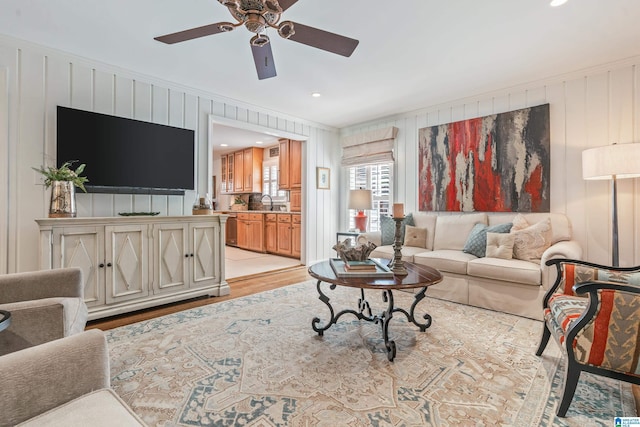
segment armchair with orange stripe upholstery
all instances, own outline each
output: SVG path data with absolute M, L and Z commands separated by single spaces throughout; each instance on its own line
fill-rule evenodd
M 640 384 L 640 267 L 612 267 L 572 259 L 553 259 L 546 262 L 548 266 L 555 265 L 558 273 L 556 280 L 543 299 L 544 329 L 536 355 L 541 356 L 552 334 L 567 358 L 562 398 L 557 410 L 557 415 L 564 418 L 572 400 L 581 372 L 587 372 L 635 384 Z

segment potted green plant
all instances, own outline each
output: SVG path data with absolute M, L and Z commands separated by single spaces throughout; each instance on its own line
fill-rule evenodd
M 85 168 L 86 164 L 80 164 L 75 170 L 70 166 L 77 161 L 67 161 L 58 168 L 54 167 L 50 167 L 31 168 L 42 174 L 45 178 L 44 183 L 46 188 L 52 187 L 49 213 L 49 217 L 55 218 L 62 217 L 76 217 L 75 187 L 78 187 L 86 193 L 86 189 L 83 183 L 88 182 L 88 178 L 81 175 Z

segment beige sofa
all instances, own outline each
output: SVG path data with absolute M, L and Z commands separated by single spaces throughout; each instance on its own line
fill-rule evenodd
M 403 260 L 434 267 L 444 275 L 444 281 L 429 288 L 426 295 L 451 301 L 542 320 L 542 299 L 547 289 L 555 282 L 556 268 L 545 266 L 545 260 L 556 258 L 581 259 L 582 248 L 572 237 L 571 221 L 562 213 L 532 213 L 526 214 L 504 213 L 447 213 L 417 212 L 412 214 L 415 227 L 427 231 L 423 247 L 405 246 L 402 250 Z M 515 221 L 521 225 L 524 219 L 525 225 L 535 226 L 549 221 L 550 230 L 546 233 L 549 247 L 540 254 L 540 258 L 532 260 L 479 257 L 463 251 L 468 238 L 476 224 L 483 224 L 489 227 Z M 358 243 L 373 242 L 378 246 L 369 257 L 393 258 L 393 245 L 381 245 L 381 232 L 359 234 Z
M 0 357 L 0 426 L 89 426 L 93 427 L 106 426 L 145 426 L 143 422 L 110 387 L 109 354 L 106 339 L 102 331 L 94 329 L 85 332 L 18 351 Z

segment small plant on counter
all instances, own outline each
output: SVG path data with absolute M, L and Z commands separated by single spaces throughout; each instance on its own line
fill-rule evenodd
M 69 181 L 86 193 L 84 183 L 88 182 L 88 178 L 79 175 L 84 171 L 86 164 L 80 164 L 74 171 L 70 166 L 77 161 L 67 161 L 58 168 L 41 166 L 40 168 L 31 167 L 32 169 L 42 174 L 45 178 L 44 183 L 46 188 L 50 187 L 54 181 Z
M 246 205 L 246 203 L 242 198 L 241 196 L 236 196 L 234 200 L 234 204 Z

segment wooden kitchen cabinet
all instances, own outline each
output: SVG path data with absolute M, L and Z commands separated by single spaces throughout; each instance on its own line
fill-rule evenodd
M 237 220 L 237 232 L 238 248 L 259 252 L 264 252 L 264 214 L 242 213 L 238 213 Z
M 243 155 L 243 151 L 238 151 L 233 153 L 233 159 L 234 157 L 233 165 L 234 169 L 233 176 L 233 192 L 243 192 L 244 186 L 244 174 L 243 172 L 244 168 Z
M 265 250 L 269 253 L 277 253 L 277 214 L 265 214 Z
M 301 171 L 302 157 L 302 142 L 300 141 L 285 139 L 279 139 L 279 189 L 284 190 L 298 189 L 301 188 L 301 181 L 302 175 Z
M 278 214 L 277 225 L 277 249 L 276 253 L 282 255 L 291 256 L 292 252 L 291 237 L 291 214 Z
M 234 192 L 234 168 L 235 160 L 234 155 L 232 152 L 231 154 L 221 155 L 221 193 L 225 194 L 229 194 Z
M 302 203 L 301 198 L 301 192 L 300 188 L 295 190 L 290 190 L 290 208 L 291 212 L 301 212 L 301 207 Z
M 262 193 L 262 176 L 263 148 L 259 148 L 251 147 L 243 150 L 243 184 L 242 191 L 250 193 Z
M 291 240 L 292 242 L 291 246 L 292 250 L 291 254 L 293 257 L 300 258 L 301 254 L 301 215 L 292 215 Z

